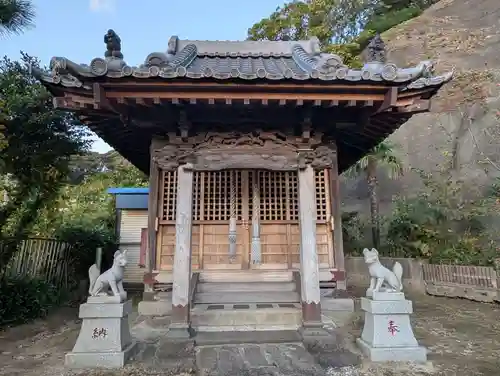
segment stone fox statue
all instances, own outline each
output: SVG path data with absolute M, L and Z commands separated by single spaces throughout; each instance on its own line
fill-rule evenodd
M 403 288 L 402 279 L 402 275 L 403 271 L 400 262 L 395 262 L 393 266 L 392 271 L 385 267 L 380 263 L 377 250 L 373 248 L 370 250 L 366 248 L 363 250 L 364 260 L 368 267 L 370 278 L 370 285 L 367 291 L 367 295 L 379 291 L 383 287 L 385 288 L 381 291 L 397 292 L 401 292 Z
M 114 259 L 112 267 L 103 273 L 99 275 L 99 271 L 96 264 L 92 265 L 89 269 L 89 277 L 90 283 L 89 292 L 90 296 L 108 295 L 108 292 L 111 287 L 112 295 L 117 296 L 122 296 L 125 300 L 126 296 L 126 293 L 123 288 L 123 281 L 124 269 L 127 264 L 126 251 L 121 252 L 119 250 L 114 253 Z

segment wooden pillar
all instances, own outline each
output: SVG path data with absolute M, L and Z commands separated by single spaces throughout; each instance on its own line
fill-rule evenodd
M 190 298 L 191 260 L 192 222 L 193 173 L 191 166 L 186 164 L 179 167 L 177 173 L 178 181 L 176 211 L 176 231 L 175 250 L 173 271 L 172 313 L 168 335 L 177 338 L 190 338 Z
M 340 192 L 340 181 L 338 171 L 338 162 L 337 153 L 336 151 L 332 160 L 332 164 L 329 176 L 330 180 L 330 184 L 331 210 L 334 221 L 333 231 L 334 245 L 334 260 L 335 270 L 331 273 L 333 274 L 332 279 L 336 281 L 337 289 L 342 290 L 346 290 L 346 276 L 344 259 L 343 242 L 342 219 L 341 201 Z
M 236 173 L 233 169 L 230 172 L 230 209 L 229 232 L 229 259 L 231 263 L 235 260 L 237 251 L 237 225 L 236 196 L 237 183 L 236 178 Z
M 315 189 L 315 175 L 314 170 L 310 165 L 306 165 L 305 168 L 299 169 L 298 175 L 299 185 L 299 206 L 300 228 L 300 239 L 301 243 L 300 252 L 301 297 L 302 305 L 303 322 L 304 328 L 321 326 L 320 286 L 318 258 L 316 248 L 316 212 Z
M 144 289 L 143 300 L 150 301 L 154 300 L 154 290 L 155 276 L 152 270 L 156 269 L 156 251 L 158 204 L 159 183 L 160 171 L 157 164 L 151 158 L 150 163 L 149 183 L 148 204 L 148 239 L 147 244 L 146 269 L 144 277 Z M 151 154 L 153 151 L 151 148 Z
M 251 260 L 252 264 L 261 264 L 261 250 L 260 227 L 260 194 L 259 173 L 256 169 L 253 173 L 252 188 L 253 195 L 252 200 L 252 206 L 253 210 L 252 215 L 252 229 L 251 252 Z

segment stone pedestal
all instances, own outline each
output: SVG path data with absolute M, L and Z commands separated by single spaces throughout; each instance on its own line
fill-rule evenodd
M 410 314 L 413 313 L 412 306 L 412 302 L 405 299 L 404 293 L 384 292 L 376 292 L 372 294 L 372 298 L 361 298 L 361 308 L 365 313 L 365 319 L 363 331 L 361 337 L 356 340 L 364 354 L 372 361 L 378 362 L 391 361 L 402 361 L 427 362 L 427 350 L 423 347 L 419 346 L 412 329 L 410 321 Z
M 65 355 L 65 365 L 71 368 L 122 368 L 129 358 L 134 355 L 136 348 L 136 343 L 132 341 L 128 320 L 128 316 L 132 311 L 132 304 L 130 300 L 124 302 L 122 297 L 89 297 L 87 303 L 80 306 L 79 318 L 83 319 L 78 338 L 72 352 Z

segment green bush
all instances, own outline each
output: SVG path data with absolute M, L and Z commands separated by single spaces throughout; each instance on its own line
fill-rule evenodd
M 114 230 L 111 223 L 106 223 L 106 221 L 95 222 L 97 223 L 85 223 L 81 222 L 69 223 L 65 223 L 62 227 L 58 228 L 55 234 L 56 238 L 69 244 L 72 246 L 72 265 L 74 282 L 88 278 L 88 268 L 95 262 L 96 250 L 99 247 L 103 248 L 103 258 L 101 266 L 103 271 L 112 261 L 112 255 L 116 248 L 116 238 Z
M 54 286 L 43 281 L 35 279 L 17 278 L 5 278 L 0 281 L 0 327 L 23 323 L 38 318 L 46 316 L 52 309 L 58 306 L 64 301 L 65 293 L 61 291 Z
M 343 238 L 344 252 L 346 255 L 357 256 L 361 255 L 364 247 L 371 247 L 371 240 L 365 236 L 368 232 L 369 227 L 368 225 L 368 221 L 360 216 L 358 212 L 342 212 L 342 222 Z
M 433 179 L 429 176 L 422 176 L 425 187 L 416 197 L 402 197 L 397 199 L 394 204 L 394 209 L 387 219 L 387 247 L 392 252 L 404 257 L 427 258 L 431 263 L 444 264 L 479 265 L 490 266 L 494 264 L 498 252 L 485 224 L 490 222 L 493 217 L 498 216 L 498 209 L 497 198 L 489 194 L 485 196 L 478 192 L 473 192 L 460 181 L 452 179 Z

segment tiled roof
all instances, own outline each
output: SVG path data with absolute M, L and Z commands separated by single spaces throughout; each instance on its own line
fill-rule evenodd
M 211 78 L 221 80 L 230 79 L 253 80 L 305 80 L 335 82 L 351 82 L 396 83 L 404 89 L 416 89 L 432 86 L 439 86 L 451 79 L 453 72 L 438 76 L 433 76 L 433 63 L 425 60 L 413 68 L 398 68 L 395 64 L 385 62 L 385 58 L 369 60 L 361 69 L 352 69 L 346 66 L 338 55 L 321 53 L 317 37 L 304 41 L 206 41 L 181 40 L 174 36 L 170 38 L 167 51 L 151 53 L 146 58 L 144 64 L 137 67 L 129 66 L 122 57 L 119 38 L 114 34 L 117 39 L 117 51 L 108 51 L 106 58 L 95 58 L 88 64 L 78 64 L 62 57 L 55 57 L 51 60 L 50 71 L 34 70 L 34 74 L 43 81 L 68 87 L 82 87 L 84 83 L 103 76 L 111 78 L 133 77 L 141 79 L 157 78 L 170 79 L 181 77 L 193 79 Z M 371 55 L 376 57 L 379 50 Z

